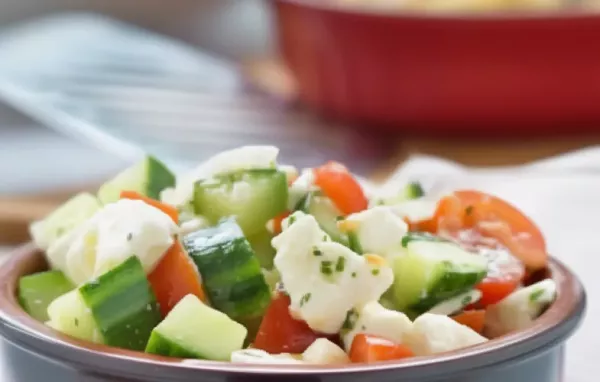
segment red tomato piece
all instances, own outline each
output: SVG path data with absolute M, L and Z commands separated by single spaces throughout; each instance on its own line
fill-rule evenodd
M 179 241 L 176 241 L 163 257 L 152 272 L 147 276 L 159 304 L 160 310 L 163 317 L 167 315 L 183 297 L 189 294 L 193 294 L 203 301 L 207 303 L 207 298 L 204 292 L 200 277 L 196 267 L 183 248 Z
M 368 363 L 393 360 L 397 360 L 414 356 L 414 353 L 406 345 L 398 344 L 386 339 L 375 336 L 363 334 L 356 335 L 352 343 L 349 355 L 350 358 L 353 363 Z
M 274 234 L 278 234 L 282 232 L 282 224 L 283 220 L 289 216 L 291 212 L 287 211 L 273 218 L 273 232 Z
M 297 320 L 292 317 L 289 311 L 289 307 L 291 302 L 289 296 L 280 292 L 272 301 L 265 314 L 252 347 L 274 354 L 283 353 L 302 353 L 318 338 L 323 336 L 315 332 L 303 321 Z
M 125 199 L 140 200 L 160 210 L 169 216 L 177 225 L 178 221 L 178 212 L 176 208 L 172 206 L 153 199 L 140 194 L 140 193 L 133 191 L 122 191 L 120 195 L 120 199 Z
M 335 162 L 330 162 L 320 167 L 314 169 L 315 183 L 343 214 L 347 215 L 365 210 L 368 206 L 368 201 L 361 186 L 358 182 L 347 169 L 346 167 L 339 163 Z
M 461 324 L 469 327 L 478 333 L 482 333 L 484 328 L 485 320 L 485 310 L 468 310 L 470 311 L 465 311 L 451 317 L 452 319 Z
M 468 191 L 458 191 L 453 194 L 442 199 L 439 203 L 433 220 L 422 224 L 429 230 L 438 233 L 445 232 L 455 236 L 458 231 L 470 229 L 480 233 L 482 237 L 495 239 L 505 247 L 515 256 L 522 261 L 527 268 L 533 270 L 546 268 L 548 258 L 545 241 L 539 229 L 530 219 L 517 209 L 508 203 L 494 196 L 480 192 L 466 190 Z

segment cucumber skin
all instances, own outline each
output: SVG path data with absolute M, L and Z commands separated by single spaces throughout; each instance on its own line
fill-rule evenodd
M 284 172 L 272 169 L 246 170 L 230 174 L 220 175 L 212 179 L 197 181 L 194 187 L 194 213 L 207 217 L 214 225 L 224 218 L 235 216 L 239 225 L 245 234 L 251 236 L 264 230 L 267 221 L 286 211 L 288 195 L 287 177 Z M 247 200 L 235 200 L 231 195 L 234 184 L 245 183 L 251 187 L 260 188 L 260 192 L 251 192 L 246 194 Z
M 451 263 L 447 261 L 441 262 L 433 269 L 430 275 L 426 274 L 427 270 L 422 267 L 422 260 L 417 256 L 410 254 L 406 254 L 401 257 L 395 259 L 393 266 L 395 281 L 388 293 L 389 301 L 393 301 L 396 310 L 402 311 L 412 318 L 424 313 L 435 305 L 447 299 L 470 290 L 486 276 L 487 270 L 467 272 L 462 272 Z M 407 297 L 411 296 L 417 296 L 413 299 Z
M 161 162 L 152 156 L 147 156 L 143 160 L 124 170 L 113 178 L 102 185 L 99 189 L 97 195 L 102 204 L 107 204 L 115 202 L 120 198 L 120 192 L 125 190 L 138 192 L 143 195 L 159 201 L 161 191 L 166 188 L 175 186 L 175 177 L 171 171 Z
M 102 275 L 95 281 L 85 284 L 79 288 L 82 298 L 91 311 L 107 345 L 134 350 L 144 351 L 153 328 L 160 322 L 161 318 L 157 303 L 140 261 L 137 257 L 132 256 L 117 267 Z
M 19 280 L 18 295 L 19 302 L 23 309 L 32 317 L 41 322 L 45 322 L 49 320 L 47 309 L 50 303 L 60 296 L 69 292 L 75 288 L 75 287 L 64 275 L 61 271 L 56 270 L 52 270 L 21 277 Z
M 181 346 L 166 338 L 162 335 L 156 331 L 153 331 L 145 349 L 146 353 L 161 355 L 170 357 L 181 358 L 187 358 L 191 359 L 198 358 L 198 355 L 193 352 L 187 350 Z
M 166 188 L 175 186 L 176 180 L 174 175 L 162 162 L 151 156 L 146 159 L 148 160 L 147 167 L 149 181 L 146 188 L 147 196 L 156 200 L 160 200 L 160 193 Z M 153 174 L 153 176 L 149 175 Z
M 262 316 L 271 301 L 270 289 L 261 270 L 260 264 L 248 242 L 243 235 L 240 228 L 235 224 L 235 218 L 223 220 L 218 227 L 197 231 L 184 237 L 183 242 L 186 249 L 196 265 L 202 277 L 203 282 L 212 306 L 240 322 Z

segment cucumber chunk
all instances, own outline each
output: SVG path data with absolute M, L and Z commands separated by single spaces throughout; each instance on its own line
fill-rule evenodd
M 46 217 L 44 220 L 33 223 L 30 228 L 30 233 L 36 245 L 41 249 L 46 250 L 58 239 L 87 220 L 99 210 L 101 206 L 97 198 L 89 193 L 80 193 L 70 199 Z
M 195 295 L 188 295 L 182 299 L 159 325 L 153 330 L 145 350 L 148 353 L 183 358 L 195 358 L 219 361 L 229 361 L 232 352 L 242 349 L 247 332 L 244 326 L 232 320 L 224 314 L 204 304 Z
M 233 217 L 222 221 L 218 226 L 194 232 L 185 236 L 183 240 L 183 244 L 199 270 L 205 287 L 212 306 L 238 321 L 245 322 L 250 319 L 262 316 L 270 302 L 271 298 L 270 290 L 254 252 Z
M 143 195 L 158 200 L 162 189 L 175 186 L 175 177 L 172 173 L 163 163 L 151 156 L 147 156 L 143 160 L 120 173 L 115 177 L 101 186 L 98 192 L 98 197 L 103 204 L 107 204 L 117 201 L 120 197 L 120 193 L 125 190 L 138 192 Z
M 322 230 L 326 232 L 330 236 L 332 240 L 344 245 L 349 246 L 349 239 L 347 235 L 339 230 L 337 223 L 343 215 L 337 208 L 330 199 L 323 195 L 322 195 L 320 191 L 315 191 L 309 193 L 299 204 L 297 209 L 313 216 L 318 223 Z
M 51 302 L 75 288 L 73 284 L 67 279 L 61 271 L 53 270 L 21 277 L 19 280 L 18 294 L 20 303 L 25 311 L 38 321 L 45 322 L 49 319 L 47 309 Z
M 271 241 L 274 235 L 265 229 L 263 231 L 249 237 L 248 236 L 248 240 L 262 268 L 269 269 L 273 269 L 273 262 L 276 251 L 271 245 Z
M 134 350 L 144 350 L 152 330 L 159 322 L 161 318 L 155 297 L 152 291 L 141 263 L 138 257 L 132 256 L 115 268 L 102 275 L 96 280 L 83 285 L 78 289 L 86 305 L 90 310 L 102 334 L 107 345 Z
M 468 252 L 451 242 L 435 240 L 429 236 L 415 235 L 412 240 L 405 240 L 406 254 L 395 258 L 392 265 L 394 272 L 394 283 L 391 290 L 396 309 L 413 316 L 420 314 L 428 310 L 438 303 L 467 291 L 484 278 L 487 273 L 487 260 L 483 257 Z
M 195 185 L 194 198 L 193 202 L 195 213 L 207 217 L 214 225 L 223 217 L 235 216 L 238 223 L 246 235 L 253 235 L 264 230 L 267 221 L 280 214 L 286 210 L 287 206 L 288 191 L 286 174 L 282 171 L 271 169 L 263 170 L 249 170 L 216 176 L 210 179 L 198 181 Z
M 412 182 L 403 186 L 403 188 L 398 192 L 389 193 L 389 190 L 383 195 L 379 197 L 372 201 L 371 205 L 383 205 L 392 206 L 401 203 L 413 200 L 419 199 L 425 196 L 424 190 L 422 186 L 419 182 Z
M 83 300 L 79 290 L 76 289 L 61 296 L 56 299 L 49 305 L 47 311 L 50 320 L 45 324 L 60 332 L 80 339 L 98 343 L 104 343 L 103 338 L 97 326 L 91 311 Z

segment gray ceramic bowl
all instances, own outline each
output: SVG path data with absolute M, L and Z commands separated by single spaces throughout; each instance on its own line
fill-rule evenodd
M 455 382 L 558 382 L 562 380 L 564 343 L 580 323 L 585 309 L 586 299 L 581 283 L 562 263 L 552 258 L 549 268 L 558 286 L 558 299 L 529 329 L 492 340 L 484 344 L 436 356 L 415 358 L 402 361 L 365 365 L 358 364 L 341 367 L 326 367 L 274 365 L 244 365 L 205 361 L 189 361 L 160 357 L 87 343 L 60 334 L 29 317 L 20 307 L 15 296 L 17 282 L 20 276 L 47 269 L 43 255 L 28 244 L 16 251 L 0 269 L 0 335 L 10 344 L 5 346 L 5 359 L 9 359 L 9 372 L 17 381 L 103 381 L 172 382 L 279 381 L 342 381 Z

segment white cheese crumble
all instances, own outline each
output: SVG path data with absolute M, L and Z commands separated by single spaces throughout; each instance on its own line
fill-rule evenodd
M 491 337 L 495 337 L 503 335 L 513 331 L 524 329 L 531 325 L 536 318 L 540 315 L 547 306 L 553 302 L 556 297 L 556 283 L 551 279 L 547 279 L 516 291 L 498 303 L 488 307 L 486 312 L 485 333 Z
M 138 257 L 147 273 L 151 272 L 163 255 L 174 242 L 174 236 L 178 231 L 178 227 L 168 215 L 158 209 L 138 200 L 131 200 L 123 199 L 105 206 L 90 219 L 71 233 L 57 242 L 49 249 L 47 254 L 52 265 L 65 273 L 75 284 L 79 285 L 94 279 L 117 266 L 134 254 Z
M 354 319 L 349 323 L 351 327 L 349 331 L 343 333 L 342 337 L 345 348 L 349 351 L 355 336 L 361 333 L 380 337 L 391 341 L 397 344 L 401 344 L 405 335 L 412 330 L 412 322 L 404 313 L 384 308 L 378 301 L 374 301 L 367 304 L 360 310 L 354 311 Z
M 302 355 L 303 361 L 310 364 L 346 364 L 351 362 L 346 352 L 337 345 L 324 338 L 318 338 L 306 349 Z
M 338 224 L 342 230 L 351 230 L 356 234 L 359 242 L 364 252 L 374 253 L 386 257 L 401 251 L 401 244 L 402 238 L 408 231 L 408 226 L 403 220 L 395 215 L 389 207 L 379 206 L 361 212 L 350 215 L 344 221 Z
M 455 321 L 449 316 L 426 313 L 417 318 L 413 323 L 413 327 L 411 331 L 405 335 L 404 340 L 405 342 L 417 356 L 431 355 L 454 350 L 483 343 L 488 340 L 470 328 Z
M 321 229 L 313 216 L 300 213 L 295 213 L 283 221 L 284 231 L 272 240 L 272 245 L 277 251 L 274 262 L 291 300 L 290 312 L 295 318 L 304 320 L 313 330 L 324 333 L 336 333 L 340 331 L 349 311 L 355 308 L 359 309 L 369 302 L 378 300 L 383 293 L 390 287 L 393 281 L 393 272 L 382 257 L 371 255 L 360 256 L 344 246 L 331 241 Z
M 314 184 L 314 173 L 312 169 L 303 169 L 301 174 L 290 186 L 288 192 L 288 210 L 294 210 L 297 204 L 310 192 L 318 189 Z
M 276 168 L 276 162 L 279 151 L 278 147 L 270 146 L 245 146 L 222 152 L 212 157 L 187 174 L 182 176 L 177 179 L 176 187 L 164 190 L 161 194 L 161 200 L 165 202 L 179 207 L 185 205 L 190 202 L 193 198 L 194 183 L 199 180 L 210 178 L 214 176 L 241 170 L 258 169 Z

